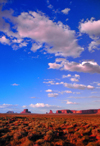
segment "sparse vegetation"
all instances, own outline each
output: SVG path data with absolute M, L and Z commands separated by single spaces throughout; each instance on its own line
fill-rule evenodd
M 52 115 L 16 115 L 14 114 L 10 115 L 4 114 L 0 114 L 0 146 L 34 146 L 68 146 L 100 146 L 100 115 Z

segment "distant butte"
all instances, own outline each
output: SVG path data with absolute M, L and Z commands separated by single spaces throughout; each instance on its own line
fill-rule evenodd
M 24 109 L 21 113 L 22 114 L 32 113 L 29 111 L 28 110 L 28 109 Z
M 58 110 L 56 111 L 56 114 L 100 114 L 100 109 L 88 109 L 88 110 L 69 110 L 70 109 Z M 48 114 L 53 114 L 52 110 L 50 110 L 50 112 Z M 47 113 L 46 114 L 47 114 Z

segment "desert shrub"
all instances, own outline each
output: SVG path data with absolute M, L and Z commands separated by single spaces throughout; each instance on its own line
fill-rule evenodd
M 91 129 L 86 129 L 85 131 L 84 129 L 83 135 L 90 135 L 91 133 Z
M 22 131 L 16 131 L 18 132 L 14 133 L 14 137 L 13 135 L 14 139 L 19 139 L 26 135 L 26 132 Z
M 53 135 L 54 134 L 53 130 L 50 130 L 46 132 L 46 135 Z
M 74 135 L 75 138 L 81 138 L 81 134 L 79 132 L 75 132 Z
M 65 142 L 64 141 L 60 139 L 61 140 L 59 140 L 53 144 L 56 146 L 64 146 Z
M 77 139 L 76 146 L 85 146 L 82 140 L 83 139 Z
M 43 139 L 39 139 L 35 142 L 38 144 L 42 144 L 46 141 Z
M 24 143 L 21 143 L 23 144 L 19 146 L 34 146 L 34 143 L 31 141 L 27 139 Z
M 74 131 L 75 133 L 74 128 L 68 128 L 68 133 L 74 133 Z
M 84 132 L 83 128 L 79 129 L 78 131 L 82 136 Z
M 83 142 L 84 141 L 88 141 L 89 140 L 89 136 L 87 135 L 86 135 L 82 137 Z
M 93 129 L 92 132 L 93 135 L 97 135 L 98 132 L 97 129 Z
M 86 145 L 89 146 L 100 146 L 96 143 L 94 142 L 90 142 Z

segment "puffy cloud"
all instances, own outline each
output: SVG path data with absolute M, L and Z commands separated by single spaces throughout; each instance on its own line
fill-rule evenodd
M 13 83 L 15 84 L 10 84 L 13 86 L 19 86 L 19 84 Z
M 42 103 L 38 103 L 36 104 L 30 104 L 30 107 L 36 108 L 37 106 L 37 108 L 40 107 L 51 107 L 49 106 L 51 105 Z
M 9 39 L 8 39 L 4 36 L 3 35 L 0 39 L 0 42 L 3 44 L 8 44 L 9 46 L 10 42 Z
M 3 103 L 5 104 L 0 105 L 0 108 L 3 108 L 1 109 L 5 108 L 9 108 L 17 106 L 18 105 L 7 104 Z
M 88 84 L 87 89 L 94 89 L 94 87 L 90 85 L 89 86 Z
M 81 22 L 79 28 L 81 33 L 85 33 L 88 34 L 91 39 L 92 39 L 94 40 L 90 42 L 92 43 L 90 43 L 88 49 L 89 47 L 89 51 L 94 51 L 94 49 L 100 49 L 100 20 L 96 20 L 98 21 L 94 20 L 94 18 L 89 19 L 91 20 L 86 20 L 85 22 Z
M 45 109 L 49 108 L 56 109 L 56 108 L 60 108 L 60 106 L 51 105 L 42 103 L 37 103 L 35 104 L 30 104 L 29 106 L 33 108 L 47 108 Z
M 79 82 L 79 80 L 75 78 L 74 78 L 69 79 L 73 82 Z
M 35 52 L 36 51 L 42 47 L 42 45 L 34 43 L 32 46 L 31 51 Z
M 67 93 L 72 93 L 72 91 L 66 90 L 66 91 L 63 92 Z
M 80 75 L 76 74 L 75 75 L 76 78 L 80 78 Z
M 91 19 L 84 22 L 81 22 L 79 27 L 80 31 L 80 32 L 88 34 L 89 36 L 93 38 L 93 37 L 97 37 L 100 36 L 100 20 L 95 21 L 93 17 Z
M 46 82 L 42 82 L 45 83 L 53 85 L 61 85 L 61 84 L 68 88 L 77 89 L 85 90 L 86 89 L 94 89 L 94 86 L 88 85 L 79 84 L 73 83 L 75 84 L 71 84 L 64 82 L 59 82 L 50 81 Z M 50 93 L 51 96 L 55 95 L 53 94 L 55 93 Z
M 47 92 L 54 92 L 50 89 L 49 89 L 47 90 L 45 91 Z
M 100 47 L 100 40 L 96 40 L 98 41 L 91 41 L 91 43 L 90 43 L 88 48 L 90 49 L 88 50 L 94 52 L 94 49 L 98 49 L 99 51 Z
M 64 86 L 68 88 L 79 89 L 83 90 L 86 89 L 94 89 L 94 87 L 90 85 L 87 86 L 82 84 L 75 84 L 77 83 L 71 84 L 67 83 L 63 83 Z
M 56 62 L 60 62 L 65 61 L 67 60 L 64 58 L 56 58 Z
M 77 104 L 79 103 L 69 101 L 68 100 L 66 104 Z
M 48 93 L 48 97 L 56 97 L 60 94 L 57 93 Z
M 42 47 L 44 44 L 44 49 L 49 53 L 53 53 L 57 56 L 67 56 L 78 57 L 84 49 L 78 45 L 77 40 L 75 36 L 75 31 L 71 30 L 70 29 L 67 25 L 64 25 L 60 22 L 56 23 L 51 20 L 42 13 L 40 12 L 35 12 L 31 11 L 27 12 L 23 12 L 19 15 L 15 17 L 16 16 L 12 16 L 13 12 L 13 11 L 9 10 L 11 11 L 3 11 L 0 16 L 0 31 L 6 34 L 9 38 L 11 42 L 12 46 L 17 43 L 18 47 L 16 47 L 17 50 L 18 48 L 19 47 L 24 47 L 18 43 L 18 40 L 22 39 L 24 40 L 25 38 L 26 46 L 29 41 L 33 44 L 32 45 L 31 51 L 35 51 Z M 14 26 L 15 31 L 13 32 L 9 23 L 5 23 L 7 22 L 4 20 L 8 19 L 8 17 L 10 21 Z M 17 42 L 14 42 L 15 38 Z M 20 43 L 22 43 L 21 41 Z M 25 44 L 24 45 L 25 47 Z
M 64 63 L 64 61 L 59 64 L 55 63 L 57 62 L 53 63 L 48 63 L 49 67 L 49 69 L 59 69 L 64 70 L 75 71 L 79 72 L 92 73 L 100 73 L 100 67 L 97 63 L 97 62 L 92 61 L 94 60 L 88 60 L 81 62 L 83 63 L 69 62 L 67 59 Z
M 65 14 L 69 14 L 68 13 L 70 10 L 70 8 L 66 8 L 61 11 L 61 12 Z
M 73 92 L 69 90 L 64 90 L 66 91 L 59 91 L 60 94 L 68 93 L 69 94 Z
M 62 64 L 50 63 L 48 63 L 49 67 L 49 69 L 58 69 L 63 66 L 62 65 Z
M 52 9 L 54 7 L 51 5 L 52 4 L 48 5 L 48 8 Z
M 44 83 L 54 85 L 54 81 L 49 81 L 47 82 L 42 82 Z
M 69 75 L 63 75 L 62 78 L 66 78 L 71 77 L 71 74 L 67 74 Z

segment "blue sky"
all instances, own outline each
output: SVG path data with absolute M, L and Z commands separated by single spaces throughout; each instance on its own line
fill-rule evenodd
M 24 108 L 28 108 L 32 113 L 42 113 L 49 112 L 50 108 L 54 112 L 59 109 L 71 109 L 75 110 L 88 109 L 93 109 L 100 108 L 100 50 L 100 0 L 75 0 L 68 1 L 64 0 L 41 0 L 36 0 L 38 1 L 32 0 L 29 1 L 25 0 L 16 1 L 12 0 L 1 0 L 0 3 L 0 112 L 3 113 L 9 110 L 13 110 L 15 112 L 21 112 Z

